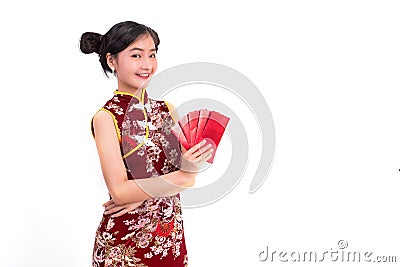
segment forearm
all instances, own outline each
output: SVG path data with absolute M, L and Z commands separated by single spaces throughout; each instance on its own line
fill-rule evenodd
M 144 201 L 144 200 L 156 197 L 171 196 L 178 194 L 187 188 L 193 186 L 197 173 L 190 173 L 180 170 L 156 177 L 131 180 L 125 180 L 119 184 L 111 195 L 115 203 L 120 205 L 128 203 Z

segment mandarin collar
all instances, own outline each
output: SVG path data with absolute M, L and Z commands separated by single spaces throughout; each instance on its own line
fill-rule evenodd
M 147 91 L 146 88 L 143 88 L 142 91 L 140 99 L 138 96 L 131 93 L 122 91 L 118 91 L 118 89 L 117 88 L 114 92 L 113 91 L 114 95 L 119 95 L 128 96 L 130 100 L 131 101 L 135 101 L 137 103 L 141 102 L 142 103 L 147 103 L 148 99 Z

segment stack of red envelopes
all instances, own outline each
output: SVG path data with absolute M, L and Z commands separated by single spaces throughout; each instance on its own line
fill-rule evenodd
M 230 119 L 230 118 L 218 112 L 205 109 L 198 110 L 192 111 L 181 118 L 179 120 L 171 129 L 173 133 L 186 150 L 190 149 L 191 147 L 205 139 L 207 143 L 211 144 L 214 148 L 211 158 L 206 162 L 213 163 L 216 151 L 226 127 Z

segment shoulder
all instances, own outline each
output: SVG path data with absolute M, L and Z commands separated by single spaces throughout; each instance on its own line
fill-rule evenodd
M 109 110 L 102 108 L 95 113 L 92 119 L 94 128 L 102 128 L 107 125 L 111 125 L 114 124 L 115 117 L 114 116 Z
M 112 113 L 108 112 L 110 111 L 104 108 L 100 108 L 94 115 L 93 117 L 93 121 L 96 122 L 106 121 L 112 119 Z
M 125 113 L 125 109 L 126 109 L 129 103 L 129 101 L 121 101 L 121 100 L 117 94 L 110 99 L 103 105 L 103 109 L 109 110 L 111 112 L 115 115 L 118 116 L 122 115 Z
M 103 132 L 101 133 L 106 133 L 107 135 L 116 133 L 118 139 L 120 143 L 121 141 L 121 137 L 118 125 L 115 117 L 113 113 L 106 109 L 102 108 L 101 107 L 94 115 L 92 119 L 92 134 L 94 138 L 97 134 L 95 133 Z
M 106 101 L 103 106 L 96 111 L 92 117 L 91 122 L 91 132 L 94 139 L 95 133 L 101 131 L 105 127 L 107 128 L 111 126 L 116 128 L 117 133 L 119 140 L 120 138 L 118 120 L 123 113 L 123 109 L 119 103 L 120 101 L 116 95 L 114 95 Z

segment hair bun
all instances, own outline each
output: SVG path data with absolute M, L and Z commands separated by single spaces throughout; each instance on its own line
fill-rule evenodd
M 80 49 L 83 53 L 88 54 L 95 52 L 99 54 L 99 50 L 101 42 L 102 35 L 98 33 L 92 32 L 86 32 L 82 34 L 80 41 Z

